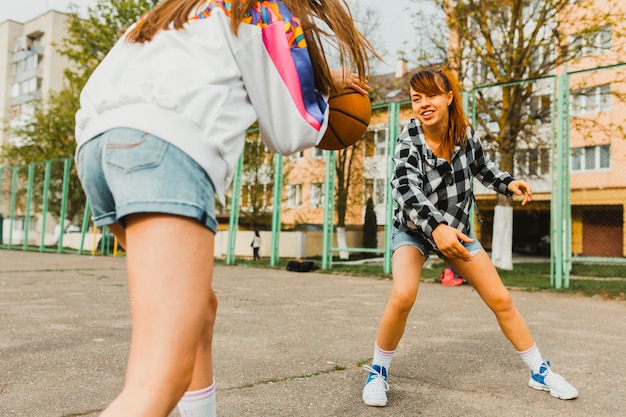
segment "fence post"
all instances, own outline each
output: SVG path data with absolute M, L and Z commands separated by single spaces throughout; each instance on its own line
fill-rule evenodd
M 234 178 L 232 184 L 232 194 L 231 209 L 228 234 L 228 243 L 226 260 L 226 264 L 230 265 L 234 264 L 235 256 L 235 243 L 240 206 L 241 188 L 241 179 L 243 167 L 243 152 L 239 158 L 236 168 Z
M 42 200 L 42 222 L 41 229 L 40 252 L 43 252 L 45 248 L 46 221 L 48 209 L 48 205 L 49 185 L 51 174 L 51 161 L 45 161 L 44 182 L 44 186 Z
M 9 237 L 8 248 L 12 250 L 13 244 L 13 234 L 16 203 L 17 199 L 17 186 L 18 166 L 14 166 L 12 172 L 11 198 L 10 208 Z
M 63 239 L 65 228 L 65 221 L 67 206 L 68 195 L 70 175 L 70 166 L 71 158 L 65 158 L 64 161 L 63 187 L 62 192 L 62 202 L 60 216 L 60 222 L 61 232 L 59 238 L 58 253 L 62 253 L 63 243 Z
M 0 166 L 0 208 L 2 207 L 1 202 L 2 204 L 2 190 L 3 180 L 2 182 L 3 176 L 4 168 Z M 3 224 L 4 218 L 1 212 L 0 213 L 0 245 L 3 245 Z
M 270 266 L 276 266 L 279 259 L 279 241 L 281 224 L 281 220 L 280 213 L 281 215 L 282 198 L 283 176 L 283 156 L 275 153 L 274 158 L 275 169 L 274 176 L 273 201 L 272 220 L 272 241 L 270 261 Z
M 32 198 L 33 187 L 34 177 L 34 163 L 30 163 L 28 166 L 27 192 L 26 198 L 26 202 L 24 222 L 24 234 L 22 247 L 25 251 L 28 247 L 28 239 L 30 224 L 30 213 Z
M 563 170 L 565 117 L 564 106 L 565 108 L 565 93 L 566 73 L 557 77 L 558 82 L 557 107 L 556 143 L 555 154 L 555 170 L 553 170 L 553 184 L 555 184 L 555 196 L 552 207 L 553 231 L 551 240 L 554 250 L 550 261 L 554 263 L 554 279 L 552 283 L 556 289 L 562 288 L 563 282 L 563 253 L 564 249 L 563 232 L 563 207 L 564 203 L 563 192 L 563 182 L 564 174 Z
M 335 152 L 330 150 L 326 152 L 326 170 L 324 188 L 324 211 L 323 228 L 322 269 L 328 269 L 332 267 L 332 237 L 334 218 L 334 181 L 336 168 L 335 167 Z
M 81 230 L 81 238 L 79 250 L 79 254 L 83 254 L 84 248 L 84 246 L 85 236 L 88 229 L 90 216 L 90 207 L 88 199 L 85 204 L 83 220 Z M 94 228 L 94 236 L 95 234 L 95 226 Z
M 383 260 L 383 271 L 386 275 L 392 272 L 392 261 L 391 236 L 393 221 L 393 213 L 395 206 L 391 191 L 390 182 L 394 172 L 393 162 L 392 158 L 395 152 L 395 146 L 399 131 L 400 102 L 390 104 L 388 112 L 388 149 L 389 155 L 388 159 L 387 190 L 387 218 L 385 224 L 385 248 Z

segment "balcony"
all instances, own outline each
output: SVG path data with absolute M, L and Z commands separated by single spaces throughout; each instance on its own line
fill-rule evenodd
M 25 49 L 17 51 L 13 54 L 13 62 L 17 62 L 21 60 L 26 59 L 30 56 L 34 55 L 43 56 L 43 45 L 31 45 Z

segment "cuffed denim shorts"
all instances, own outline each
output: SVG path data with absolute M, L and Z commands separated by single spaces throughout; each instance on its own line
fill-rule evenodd
M 396 227 L 393 227 L 391 240 L 392 242 L 392 251 L 395 251 L 403 246 L 411 246 L 417 248 L 427 259 L 431 250 L 438 256 L 442 258 L 441 254 L 437 251 L 433 249 L 429 243 L 415 234 L 411 234 L 400 230 Z M 461 242 L 471 256 L 475 256 L 483 247 L 472 233 L 467 236 L 474 240 L 471 242 Z
M 124 216 L 136 213 L 162 213 L 194 218 L 214 232 L 218 226 L 215 216 L 215 192 L 212 182 L 201 166 L 185 153 L 175 146 L 153 135 L 130 128 L 114 128 L 90 140 L 81 147 L 77 156 L 77 165 L 78 173 L 90 206 L 94 223 L 97 226 L 119 223 L 125 227 Z

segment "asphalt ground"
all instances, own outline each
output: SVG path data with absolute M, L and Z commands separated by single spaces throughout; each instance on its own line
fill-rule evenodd
M 378 321 L 391 289 L 391 280 L 372 277 L 354 277 L 239 267 L 218 266 L 215 271 L 214 286 L 220 302 L 214 342 L 218 416 L 222 417 L 377 416 L 542 416 L 593 417 L 626 416 L 626 302 L 573 295 L 512 291 L 513 298 L 527 321 L 545 358 L 552 361 L 553 369 L 579 388 L 580 398 L 565 402 L 528 387 L 529 371 L 501 333 L 491 312 L 469 286 L 445 287 L 435 283 L 423 283 L 389 373 L 389 405 L 384 408 L 366 407 L 360 397 L 366 374 L 361 365 L 371 360 Z M 121 389 L 130 339 L 130 320 L 124 258 L 99 257 L 0 250 L 0 417 L 44 417 L 97 416 Z

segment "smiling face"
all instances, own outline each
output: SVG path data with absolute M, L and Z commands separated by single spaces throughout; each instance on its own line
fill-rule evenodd
M 412 86 L 410 89 L 410 96 L 412 105 L 412 109 L 416 118 L 420 121 L 423 127 L 432 128 L 436 128 L 447 127 L 449 116 L 449 112 L 448 108 L 453 99 L 453 92 L 442 92 L 436 91 L 421 92 L 414 90 Z

